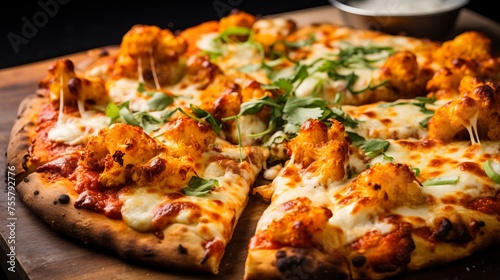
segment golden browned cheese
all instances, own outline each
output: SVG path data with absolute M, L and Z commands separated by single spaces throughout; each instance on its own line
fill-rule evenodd
M 340 205 L 347 204 L 358 203 L 359 207 L 372 207 L 380 209 L 387 212 L 401 206 L 414 207 L 426 202 L 421 187 L 413 172 L 407 165 L 401 164 L 386 163 L 386 164 L 377 163 L 369 169 L 363 172 L 343 191 L 339 194 L 337 194 Z
M 476 79 L 468 78 L 462 83 L 460 88 L 465 90 L 459 98 L 439 108 L 428 122 L 429 134 L 429 139 L 436 139 L 444 141 L 461 140 L 466 140 L 470 139 L 473 143 L 482 140 L 500 140 L 500 109 L 499 90 L 492 83 L 486 82 L 481 83 Z
M 176 36 L 169 30 L 150 25 L 134 25 L 123 37 L 113 72 L 113 77 L 117 79 L 121 78 L 142 79 L 147 83 L 157 88 L 177 82 L 184 74 L 185 66 L 181 58 L 187 49 L 187 43 L 182 37 Z
M 110 101 L 106 89 L 105 81 L 101 78 L 97 77 L 84 77 L 76 74 L 73 62 L 68 59 L 58 59 L 54 64 L 49 67 L 47 76 L 40 81 L 39 86 L 40 88 L 48 90 L 50 100 L 58 107 L 62 93 L 65 104 L 75 104 L 76 101 L 90 101 L 95 104 L 106 104 Z
M 98 135 L 90 139 L 85 150 L 82 165 L 90 169 L 104 170 L 99 174 L 99 180 L 105 187 L 116 187 L 132 181 L 142 186 L 154 186 L 177 190 L 186 185 L 190 179 L 201 167 L 201 155 L 215 140 L 215 134 L 209 127 L 189 118 L 180 118 L 167 125 L 165 135 L 169 145 L 163 145 L 148 135 L 139 127 L 123 124 L 115 124 L 108 128 L 101 130 Z
M 321 178 L 320 182 L 326 185 L 329 182 L 342 180 L 346 175 L 346 167 L 348 160 L 348 153 L 349 145 L 345 137 L 345 128 L 342 123 L 332 119 L 332 126 L 328 129 L 322 121 L 318 120 L 307 120 L 301 127 L 298 136 L 287 143 L 288 153 L 294 163 L 300 165 L 302 169 Z

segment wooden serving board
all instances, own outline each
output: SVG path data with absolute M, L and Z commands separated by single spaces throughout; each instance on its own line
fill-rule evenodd
M 16 197 L 13 216 L 9 215 L 7 200 L 14 195 L 7 195 L 6 170 L 5 157 L 0 157 L 1 179 L 4 185 L 4 191 L 0 193 L 0 245 L 3 252 L 0 252 L 0 264 L 9 279 L 168 279 L 243 279 L 244 265 L 247 252 L 247 244 L 255 229 L 256 223 L 267 204 L 258 197 L 251 197 L 248 205 L 237 225 L 236 230 L 223 258 L 218 276 L 211 276 L 150 268 L 127 262 L 97 248 L 91 249 L 54 231 L 31 211 Z M 0 146 L 5 152 L 12 125 L 15 119 L 18 105 L 25 96 L 35 92 L 39 80 L 45 76 L 48 68 L 56 59 L 0 70 Z M 472 256 L 447 265 L 408 274 L 397 279 L 420 279 L 426 277 L 430 279 L 493 279 L 500 274 L 500 246 L 494 246 Z M 454 34 L 470 29 L 483 31 L 493 39 L 494 48 L 498 49 L 500 38 L 500 26 L 468 10 L 462 10 Z M 339 12 L 330 6 L 316 8 L 278 15 L 293 18 L 300 26 L 315 22 L 327 22 L 342 23 Z M 88 51 L 66 56 L 77 64 L 84 63 L 89 56 Z M 15 273 L 6 269 L 12 266 L 8 262 L 11 245 L 15 245 Z M 8 226 L 13 221 L 16 228 L 11 230 Z M 116 50 L 116 45 L 102 49 Z M 7 244 L 13 240 L 15 244 Z

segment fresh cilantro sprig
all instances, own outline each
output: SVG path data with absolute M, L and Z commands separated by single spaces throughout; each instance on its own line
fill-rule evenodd
M 217 135 L 222 129 L 222 123 L 217 120 L 212 114 L 205 110 L 199 107 L 192 104 L 190 104 L 190 108 L 193 114 L 191 114 L 179 107 L 177 110 L 187 116 L 201 123 L 207 124 L 211 125 L 212 128 L 215 132 Z
M 346 74 L 341 73 L 347 69 L 357 69 L 361 68 L 370 69 L 374 69 L 373 63 L 384 59 L 395 51 L 390 47 L 368 46 L 369 47 L 355 46 L 350 46 L 340 50 L 339 53 L 330 59 L 324 58 L 320 58 L 313 62 L 310 67 L 316 67 L 314 72 L 319 72 L 326 73 L 329 78 L 336 81 L 341 80 L 345 80 L 347 83 L 346 88 L 353 94 L 358 94 L 368 90 L 373 90 L 386 84 L 387 81 L 383 81 L 377 84 L 368 83 L 366 87 L 359 89 L 354 89 L 354 85 L 359 78 L 359 76 L 353 72 Z M 388 54 L 377 59 L 370 59 L 366 56 L 383 53 L 384 52 Z
M 117 105 L 113 103 L 109 103 L 106 108 L 105 113 L 111 120 L 112 123 L 118 121 L 128 124 L 142 127 L 146 132 L 150 132 L 158 130 L 164 122 L 162 120 L 158 119 L 151 115 L 147 112 L 132 112 L 129 107 L 129 101 L 127 101 Z
M 301 125 L 309 119 L 318 119 L 323 121 L 328 124 L 328 120 L 333 118 L 341 122 L 348 127 L 356 127 L 359 122 L 352 118 L 339 108 L 330 108 L 328 102 L 323 99 L 315 97 L 299 97 L 293 96 L 289 97 L 285 94 L 273 99 L 269 96 L 265 96 L 260 99 L 246 102 L 241 105 L 239 114 L 235 116 L 224 118 L 223 122 L 232 119 L 236 119 L 244 115 L 256 114 L 262 110 L 267 105 L 270 109 L 270 116 L 267 130 L 260 133 L 249 135 L 252 137 L 261 137 L 269 134 L 278 129 L 282 129 L 290 137 L 295 136 L 299 131 Z
M 367 157 L 372 158 L 378 155 L 383 154 L 385 160 L 390 158 L 384 154 L 390 146 L 390 142 L 382 139 L 366 139 L 358 134 L 351 132 L 346 132 L 348 136 L 352 140 L 352 144 L 361 148 L 364 152 Z
M 152 95 L 151 99 L 148 100 L 148 106 L 151 111 L 162 111 L 174 102 L 174 98 L 162 92 L 154 92 Z
M 183 188 L 182 191 L 185 195 L 192 196 L 203 196 L 209 193 L 212 188 L 212 187 L 216 186 L 220 185 L 219 184 L 218 180 L 212 179 L 207 180 L 197 176 L 193 176 L 190 180 L 187 187 Z
M 428 104 L 432 104 L 436 101 L 436 97 L 415 97 L 415 100 L 404 101 L 400 102 L 384 103 L 378 105 L 378 107 L 385 108 L 403 105 L 413 105 L 419 107 L 421 112 L 425 113 L 426 114 L 434 114 L 434 111 L 432 110 L 427 109 L 426 106 Z
M 136 90 L 143 95 L 150 97 L 147 103 L 148 107 L 147 111 L 132 111 L 130 108 L 130 103 L 128 100 L 120 104 L 109 103 L 106 108 L 105 113 L 110 118 L 112 123 L 118 121 L 132 125 L 142 127 L 147 132 L 157 131 L 167 120 L 163 117 L 159 119 L 150 114 L 150 112 L 161 111 L 165 110 L 170 105 L 174 102 L 174 97 L 158 90 L 148 91 L 144 83 L 140 81 Z

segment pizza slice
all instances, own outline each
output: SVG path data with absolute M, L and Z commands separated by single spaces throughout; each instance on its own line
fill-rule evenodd
M 464 93 L 460 99 L 438 109 L 430 122 L 439 122 L 442 127 L 440 131 L 454 128 L 452 140 L 425 137 L 425 139 L 363 139 L 364 143 L 346 132 L 344 126 L 334 121 L 330 124 L 311 119 L 302 126 L 298 135 L 287 144 L 289 159 L 279 174 L 270 185 L 257 188 L 256 192 L 270 200 L 270 204 L 260 219 L 254 236 L 250 242 L 245 274 L 246 279 L 268 278 L 276 279 L 285 277 L 375 279 L 384 278 L 449 262 L 462 258 L 500 241 L 497 234 L 500 224 L 498 220 L 499 164 L 499 143 L 491 140 L 495 118 L 482 119 L 483 113 L 495 116 L 495 87 L 482 83 L 472 91 Z M 464 121 L 460 132 L 470 132 L 470 138 L 466 140 L 459 138 L 461 134 L 453 125 L 462 116 Z M 473 132 L 490 125 L 491 129 L 478 134 Z M 467 97 L 475 106 L 465 106 Z M 463 111 L 471 112 L 466 119 Z M 482 141 L 476 141 L 479 134 Z
M 310 121 L 304 125 L 298 137 L 290 142 L 291 158 L 272 183 L 270 191 L 265 189 L 257 191 L 270 197 L 270 204 L 260 219 L 254 237 L 250 240 L 245 275 L 245 279 L 255 279 L 265 276 L 272 279 L 292 277 L 357 279 L 366 278 L 382 278 L 450 262 L 462 258 L 499 241 L 497 233 L 500 226 L 498 219 L 498 170 L 499 146 L 497 142 L 484 142 L 480 145 L 466 141 L 449 143 L 433 140 L 403 140 L 389 141 L 388 149 L 379 155 L 363 161 L 357 156 L 350 155 L 348 141 L 332 137 L 336 133 L 342 135 L 344 130 L 327 130 L 323 123 Z M 339 148 L 342 142 L 345 148 Z
M 239 148 L 215 137 L 215 133 L 210 128 L 188 118 L 181 118 L 171 124 L 171 129 L 165 132 L 168 137 L 165 144 L 149 136 L 140 128 L 126 124 L 116 124 L 101 130 L 98 135 L 91 138 L 79 158 L 61 157 L 41 165 L 17 187 L 24 202 L 55 229 L 94 247 L 108 248 L 125 259 L 141 261 L 146 264 L 177 270 L 196 270 L 217 274 L 220 261 L 236 224 L 247 202 L 250 189 L 265 160 L 266 152 L 256 147 Z

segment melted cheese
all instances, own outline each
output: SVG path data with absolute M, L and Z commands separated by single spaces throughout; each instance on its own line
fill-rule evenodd
M 262 166 L 260 162 L 254 164 L 244 162 L 240 164 L 240 152 L 244 159 L 250 154 L 263 152 L 265 157 L 265 150 L 259 151 L 250 148 L 241 150 L 218 138 L 214 146 L 217 150 L 209 150 L 201 155 L 201 165 L 198 175 L 205 179 L 213 179 L 218 181 L 218 186 L 212 188 L 210 192 L 202 196 L 179 195 L 177 191 L 168 189 L 164 186 L 136 186 L 120 193 L 119 199 L 124 203 L 121 212 L 124 221 L 132 228 L 144 232 L 153 230 L 153 224 L 154 212 L 162 205 L 172 203 L 187 203 L 196 205 L 196 208 L 184 207 L 177 214 L 168 217 L 170 223 L 184 224 L 189 229 L 205 240 L 211 240 L 215 238 L 222 240 L 228 240 L 228 227 L 235 226 L 234 221 L 239 218 L 247 201 L 251 186 Z M 237 166 L 238 172 L 233 172 L 219 161 L 213 158 L 227 157 L 225 164 Z M 165 147 L 175 147 L 178 143 L 166 140 Z M 169 198 L 168 192 L 175 192 L 173 198 Z
M 491 141 L 485 141 L 480 145 L 471 145 L 469 141 L 458 142 L 454 142 L 442 145 L 437 142 L 436 146 L 432 148 L 432 151 L 418 149 L 413 145 L 407 143 L 418 142 L 403 140 L 398 141 L 392 141 L 385 155 L 394 158 L 394 162 L 399 163 L 404 163 L 420 170 L 420 174 L 417 178 L 422 182 L 433 178 L 444 177 L 459 177 L 458 182 L 454 184 L 427 186 L 423 187 L 423 192 L 437 199 L 442 199 L 448 196 L 467 195 L 474 197 L 490 196 L 500 189 L 500 185 L 495 183 L 487 177 L 468 168 L 467 165 L 472 164 L 478 168 L 482 168 L 483 163 L 490 155 L 499 153 L 500 147 L 500 143 Z M 372 159 L 371 164 L 385 161 L 382 155 Z
M 126 193 L 121 193 L 119 198 L 123 203 L 121 210 L 123 220 L 132 228 L 138 231 L 145 232 L 152 229 L 152 221 L 154 217 L 153 210 L 165 200 L 164 196 L 157 192 L 152 192 L 146 188 L 135 188 L 131 191 Z
M 380 102 L 359 106 L 354 106 L 346 105 L 342 106 L 342 110 L 355 119 L 361 122 L 354 128 L 347 128 L 349 131 L 354 132 L 365 138 L 400 139 L 406 139 L 411 138 L 422 139 L 426 137 L 428 133 L 427 129 L 423 127 L 420 123 L 433 115 L 423 112 L 419 106 L 414 105 L 419 100 L 407 99 L 402 99 L 391 102 Z M 448 100 L 439 100 L 431 104 L 426 104 L 426 109 L 433 111 L 447 103 Z
M 394 225 L 383 221 L 379 221 L 371 208 L 358 205 L 358 203 L 353 203 L 343 207 L 334 207 L 333 215 L 329 222 L 333 225 L 342 229 L 345 234 L 345 244 L 349 244 L 351 243 L 365 234 L 371 231 L 376 231 L 380 234 L 386 234 L 394 230 Z M 358 210 L 362 208 L 362 212 Z
M 85 111 L 81 117 L 70 116 L 65 114 L 60 115 L 56 124 L 48 133 L 48 140 L 71 145 L 85 144 L 89 136 L 94 135 L 102 128 L 107 127 L 110 123 L 110 119 L 101 113 L 94 111 Z
M 240 136 L 241 145 L 246 146 L 254 144 L 256 138 L 251 136 L 251 135 L 260 133 L 266 130 L 268 124 L 264 122 L 258 117 L 255 115 L 244 115 L 238 118 L 239 131 L 236 129 L 231 131 L 235 134 L 231 138 L 236 139 Z

